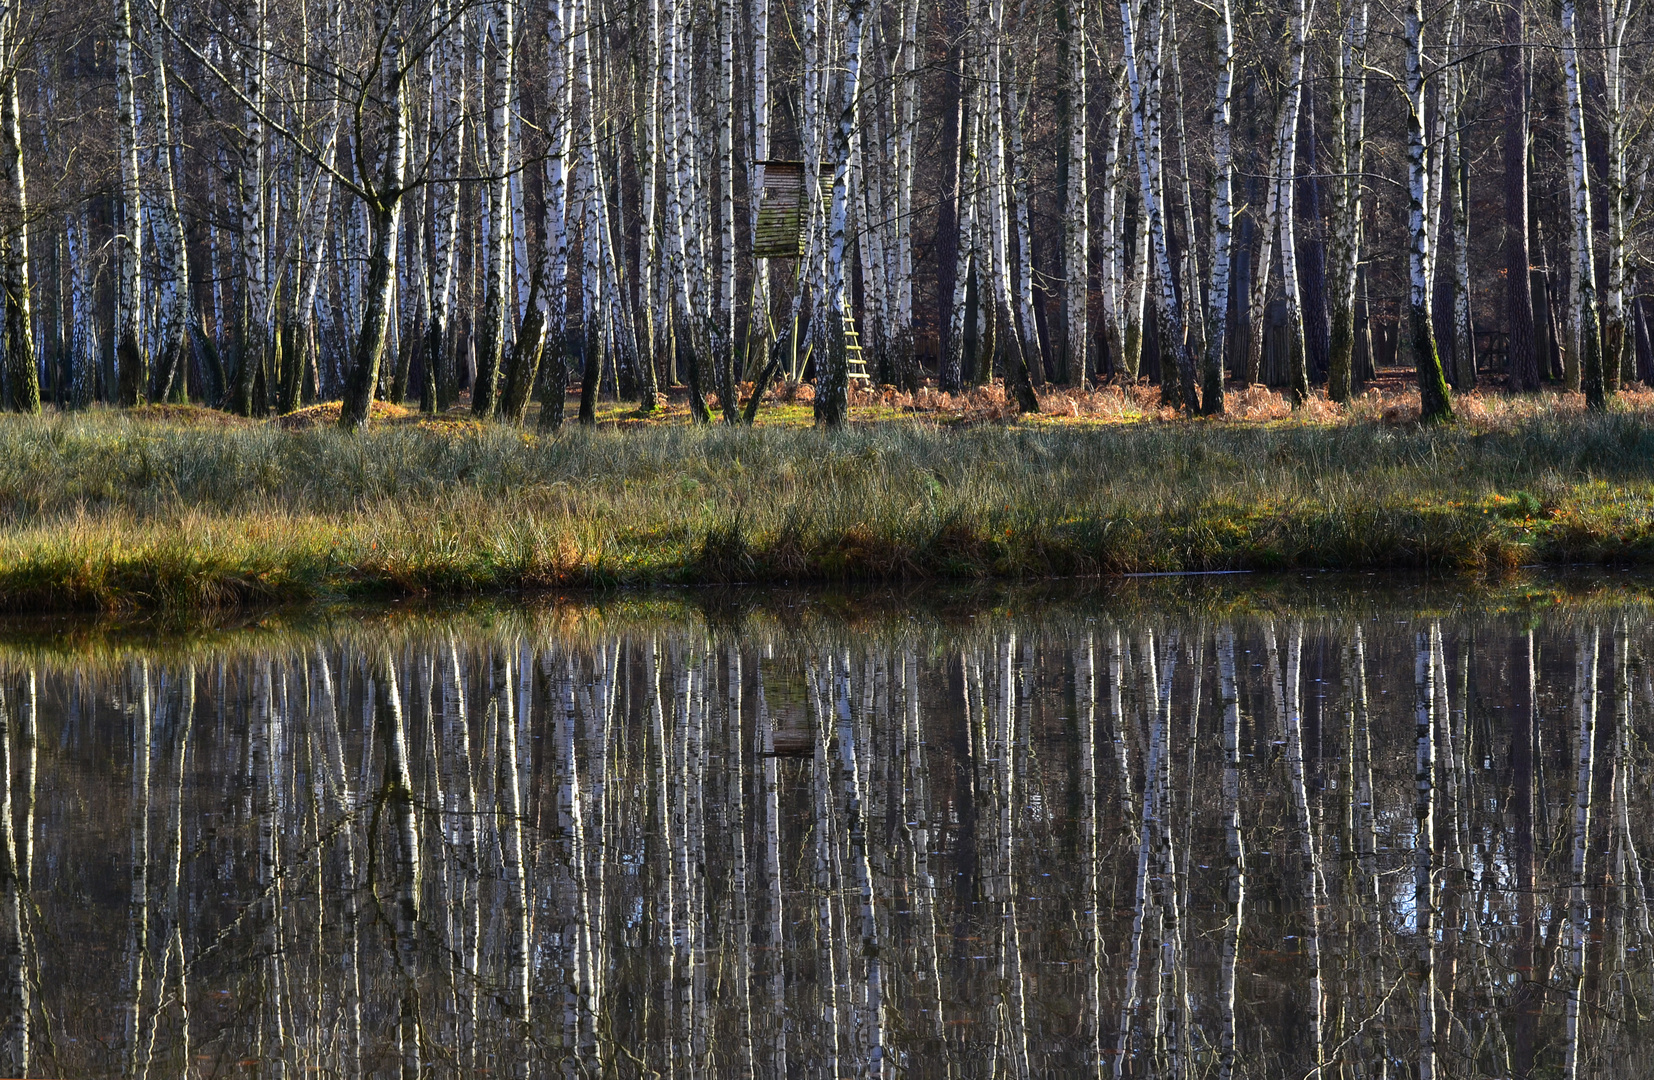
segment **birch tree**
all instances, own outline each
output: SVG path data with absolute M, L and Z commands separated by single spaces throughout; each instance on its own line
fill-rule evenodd
M 482 418 L 491 417 L 498 405 L 496 397 L 509 327 L 511 304 L 507 291 L 513 282 L 511 234 L 511 180 L 514 169 L 511 118 L 516 47 L 514 0 L 499 0 L 487 14 L 485 41 L 493 43 L 489 70 L 487 136 L 489 176 L 486 181 L 488 204 L 482 241 L 485 289 L 481 305 L 476 382 L 472 390 L 472 412 Z
M 1211 195 L 1211 244 L 1210 275 L 1207 292 L 1206 343 L 1202 377 L 1202 412 L 1210 416 L 1224 412 L 1225 355 L 1228 336 L 1228 313 L 1232 280 L 1233 206 L 1233 172 L 1231 106 L 1235 56 L 1233 19 L 1229 0 L 1220 0 L 1217 12 L 1218 63 L 1212 116 L 1213 172 Z
M 1405 64 L 1404 96 L 1405 100 L 1408 177 L 1408 275 L 1409 287 L 1405 336 L 1411 350 L 1421 395 L 1421 416 L 1426 422 L 1452 419 L 1451 401 L 1437 349 L 1431 312 L 1430 275 L 1431 250 L 1428 225 L 1431 203 L 1426 155 L 1425 114 L 1425 21 L 1422 0 L 1413 0 L 1403 13 Z
M 0 9 L 0 209 L 6 215 L 0 237 L 0 291 L 4 292 L 3 338 L 5 374 L 10 408 L 21 413 L 40 412 L 40 389 L 30 292 L 32 287 L 28 240 L 29 203 L 25 171 L 25 154 L 18 72 L 28 26 L 24 23 L 20 5 L 10 4 Z
M 1163 354 L 1172 358 L 1176 365 L 1176 375 L 1183 390 L 1182 406 L 1192 413 L 1198 410 L 1199 404 L 1193 360 L 1184 337 L 1184 324 L 1177 297 L 1159 191 L 1159 171 L 1154 163 L 1159 159 L 1160 123 L 1141 70 L 1146 54 L 1134 25 L 1130 0 L 1121 0 L 1120 7 L 1126 72 L 1130 92 L 1133 139 L 1138 164 L 1140 209 L 1147 221 L 1156 285 L 1157 328 Z M 1163 20 L 1164 2 L 1157 5 L 1155 23 Z
M 1575 0 L 1561 0 L 1562 53 L 1566 94 L 1567 136 L 1570 153 L 1568 178 L 1569 203 L 1575 261 L 1570 279 L 1570 289 L 1574 297 L 1573 315 L 1579 355 L 1580 380 L 1588 408 L 1596 412 L 1606 409 L 1607 386 L 1597 297 L 1589 169 L 1586 146 L 1585 87 L 1579 56 L 1578 12 Z
M 813 407 L 817 425 L 829 428 L 841 427 L 848 418 L 848 376 L 846 339 L 839 315 L 847 308 L 847 257 L 850 165 L 856 142 L 863 28 L 870 0 L 842 0 L 839 17 L 842 25 L 844 73 L 835 110 L 837 117 L 832 133 L 830 157 L 833 168 L 832 192 L 827 227 L 828 232 L 825 298 L 830 310 L 816 315 L 829 321 L 826 351 Z M 806 192 L 810 179 L 807 172 Z
M 1306 0 L 1295 0 L 1289 19 L 1289 72 L 1285 95 L 1280 144 L 1280 165 L 1275 180 L 1280 189 L 1276 200 L 1280 233 L 1280 255 L 1285 305 L 1290 397 L 1295 407 L 1305 403 L 1309 393 L 1303 307 L 1297 262 L 1295 196 L 1297 184 L 1297 150 L 1300 108 L 1302 104 L 1309 23 L 1314 7 Z
M 121 230 L 117 236 L 119 271 L 115 344 L 121 404 L 135 405 L 146 397 L 149 379 L 149 363 L 142 339 L 142 241 L 143 203 L 139 181 L 136 87 L 133 68 L 134 35 L 131 0 L 116 0 L 115 72 L 120 185 Z
M 1358 6 L 1344 17 L 1332 86 L 1335 131 L 1333 167 L 1339 175 L 1334 184 L 1331 267 L 1328 396 L 1338 403 L 1350 401 L 1355 344 L 1355 313 L 1364 235 L 1363 204 L 1366 139 L 1367 43 L 1370 4 L 1365 0 L 1352 0 Z

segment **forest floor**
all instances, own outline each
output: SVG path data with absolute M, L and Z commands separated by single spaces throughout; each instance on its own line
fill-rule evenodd
M 630 405 L 604 402 L 596 430 L 571 425 L 555 435 L 473 420 L 460 409 L 435 419 L 381 404 L 367 433 L 349 437 L 331 423 L 336 404 L 268 421 L 247 421 L 202 408 L 170 406 L 0 418 L 0 609 L 35 610 L 208 607 L 360 596 L 484 593 L 623 585 L 1052 577 L 1227 570 L 1423 568 L 1483 573 L 1530 563 L 1654 563 L 1654 391 L 1620 393 L 1606 414 L 1588 415 L 1576 395 L 1459 395 L 1454 424 L 1419 426 L 1415 393 L 1379 387 L 1344 409 L 1318 398 L 1294 414 L 1279 394 L 1258 388 L 1230 394 L 1227 418 L 1189 422 L 1159 408 L 1157 388 L 1106 388 L 1088 393 L 1048 390 L 1040 416 L 1016 420 L 996 389 L 966 395 L 858 393 L 848 429 L 829 435 L 810 429 L 808 391 L 764 406 L 757 429 L 691 425 L 680 395 L 648 419 Z

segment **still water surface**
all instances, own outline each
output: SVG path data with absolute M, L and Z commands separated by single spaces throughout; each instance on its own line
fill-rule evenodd
M 1387 593 L 1328 578 L 1287 594 L 1265 585 L 1159 586 L 1087 596 L 1010 593 L 926 601 L 789 595 L 660 597 L 444 612 L 337 612 L 176 636 L 69 626 L 1 634 L 0 1076 L 675 1076 L 1635 1077 L 1649 1075 L 1654 958 L 1645 870 L 1651 813 L 1649 609 L 1636 586 L 1533 584 L 1486 596 L 1415 587 Z

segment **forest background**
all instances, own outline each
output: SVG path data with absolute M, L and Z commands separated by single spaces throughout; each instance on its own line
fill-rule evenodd
M 534 538 L 508 559 L 510 582 L 1211 568 L 1280 565 L 1502 564 L 1584 550 L 1622 559 L 1649 550 L 1646 383 L 1654 373 L 1643 291 L 1649 166 L 1646 19 L 1629 0 L 1551 7 L 1455 0 L 1438 7 L 1299 0 L 1285 6 L 1155 0 L 1111 6 L 1029 0 L 385 0 L 354 6 L 334 0 L 16 0 L 0 6 L 0 281 L 5 399 L 15 411 L 59 414 L 5 427 L 15 468 L 5 497 L 17 595 L 103 603 L 127 588 L 98 576 L 128 566 L 144 594 L 208 598 L 368 581 L 413 590 L 495 577 L 431 569 L 429 551 L 385 572 L 361 570 L 378 546 L 344 518 L 409 513 L 407 490 L 509 503 L 481 518 Z M 700 441 L 629 429 L 616 444 L 570 443 L 524 474 L 489 421 L 557 429 L 569 415 L 658 430 L 661 419 L 800 421 L 820 425 L 906 416 L 961 421 L 1041 413 L 1093 420 L 1222 413 L 1386 429 L 1246 434 L 1194 425 L 1117 444 L 1042 426 L 1014 439 L 917 430 L 850 444 Z M 220 515 L 250 545 L 254 509 L 321 528 L 299 546 L 335 569 L 295 571 L 292 554 L 158 582 L 141 564 L 188 514 Z M 605 484 L 643 475 L 684 535 L 600 519 Z M 1378 540 L 1347 516 L 1364 491 L 1404 516 L 1461 515 L 1461 540 L 1439 545 L 1409 524 Z M 918 475 L 924 501 L 886 475 L 833 492 L 834 461 L 856 454 Z M 1619 509 L 1559 548 L 1554 523 L 1605 498 Z M 1178 461 L 1109 490 L 1097 477 L 1158 451 Z M 1042 456 L 1060 459 L 1086 497 L 1028 482 Z M 416 447 L 360 435 L 372 414 L 413 424 Z M 1290 451 L 1270 485 L 1229 468 Z M 362 440 L 353 448 L 301 430 L 332 417 Z M 1306 512 L 1351 542 L 1304 546 Z M 1469 426 L 1445 435 L 1396 422 L 1448 419 L 1456 409 Z M 583 505 L 552 514 L 542 495 L 573 484 Z M 734 497 L 730 462 L 770 486 Z M 857 520 L 817 506 L 850 493 Z M 1450 446 L 1461 456 L 1452 470 L 1422 464 Z M 277 435 L 230 419 L 278 416 Z M 575 531 L 546 523 L 564 511 L 588 522 Z M 1046 544 L 1068 522 L 1089 539 Z M 988 444 L 1020 462 L 973 460 Z M 1176 468 L 1218 470 L 1194 486 Z
M 841 421 L 847 373 L 912 391 L 928 376 L 943 393 L 1000 379 L 1025 412 L 1038 407 L 1030 386 L 1148 377 L 1170 404 L 1221 412 L 1221 376 L 1347 401 L 1353 382 L 1396 360 L 1419 370 L 1426 414 L 1446 408 L 1434 366 L 1461 392 L 1490 376 L 1527 391 L 1548 380 L 1591 397 L 1652 373 L 1641 280 L 1648 173 L 1645 42 L 1632 0 L 1555 8 L 1458 0 L 1433 8 L 1321 0 L 1265 5 L 1149 0 L 1142 5 L 990 0 L 386 0 L 355 6 L 333 0 L 52 0 L 6 4 L 0 26 L 7 397 L 16 408 L 185 398 L 255 415 L 343 396 L 359 424 L 369 395 L 438 410 L 466 393 L 477 416 L 521 419 L 538 396 L 544 425 L 562 422 L 562 388 L 611 386 L 649 411 L 661 386 L 688 383 L 696 412 L 711 394 L 733 419 L 741 382 L 815 378 L 819 419 Z

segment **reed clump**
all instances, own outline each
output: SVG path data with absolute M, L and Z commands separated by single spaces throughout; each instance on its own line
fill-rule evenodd
M 1646 562 L 1654 559 L 1654 424 L 1642 403 L 1600 415 L 1567 408 L 1480 408 L 1459 425 L 1422 427 L 1360 405 L 1331 419 L 960 426 L 896 420 L 838 431 L 670 426 L 636 430 L 567 430 L 547 437 L 500 425 L 391 424 L 352 436 L 325 424 L 291 430 L 278 424 L 214 425 L 108 411 L 0 419 L 0 606 L 14 610 L 139 607 L 184 608 L 348 596 L 447 594 L 631 584 L 1009 578 L 1229 569 L 1410 568 L 1477 570 L 1535 562 Z

